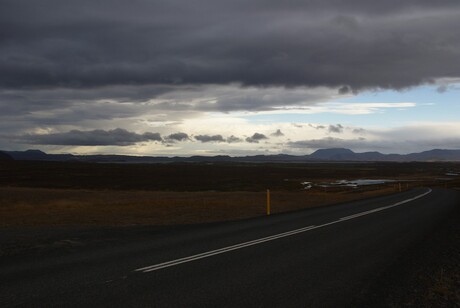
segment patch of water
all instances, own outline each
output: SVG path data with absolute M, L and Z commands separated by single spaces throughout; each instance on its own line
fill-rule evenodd
M 312 182 L 303 182 L 300 184 L 304 186 L 303 190 L 304 189 L 307 190 L 312 188 L 313 184 Z
M 324 187 L 355 187 L 371 185 L 376 185 L 390 183 L 394 182 L 398 182 L 397 180 L 389 179 L 359 179 L 355 180 L 339 180 L 334 182 L 326 183 L 320 183 L 315 185 L 315 186 Z M 302 185 L 308 185 L 306 183 L 311 186 L 314 186 L 311 182 L 303 182 Z

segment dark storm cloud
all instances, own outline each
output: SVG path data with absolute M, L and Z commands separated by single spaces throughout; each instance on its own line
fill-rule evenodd
M 343 86 L 339 88 L 339 91 L 338 89 L 339 94 L 349 94 L 351 91 L 350 87 L 346 86 Z
M 316 125 L 310 124 L 307 125 L 318 130 L 325 129 L 326 129 L 326 126 L 320 125 L 314 126 Z
M 198 135 L 194 137 L 197 140 L 204 143 L 211 142 L 225 142 L 225 139 L 221 136 L 223 135 Z
M 257 143 L 262 140 L 268 139 L 270 139 L 263 134 L 259 133 L 255 133 L 250 137 L 248 137 L 244 140 L 249 143 Z
M 320 0 L 298 1 L 261 0 L 247 1 L 199 0 L 195 1 L 169 0 L 147 1 L 95 0 L 0 0 L 0 88 L 87 88 L 118 85 L 169 85 L 226 84 L 231 83 L 260 86 L 327 86 L 339 89 L 342 94 L 365 88 L 401 88 L 430 81 L 439 77 L 460 77 L 460 30 L 460 4 L 459 0 L 392 0 L 380 1 L 358 0 Z
M 231 136 L 227 138 L 227 143 L 238 143 L 243 141 L 242 139 L 237 137 L 233 135 L 231 135 Z
M 171 134 L 165 138 L 168 141 L 172 142 L 181 141 L 185 141 L 190 139 L 188 135 L 188 134 L 181 132 L 177 132 L 179 133 L 175 133 Z
M 126 146 L 135 144 L 140 142 L 157 141 L 163 141 L 159 133 L 154 133 L 148 132 L 141 134 L 134 133 L 120 128 L 112 130 L 96 130 L 88 131 L 72 130 L 68 132 L 47 134 L 30 134 L 24 135 L 19 138 L 22 142 L 30 144 L 57 145 L 82 146 L 108 146 L 112 145 L 119 146 Z
M 299 106 L 305 104 L 310 104 L 323 102 L 327 100 L 332 96 L 336 95 L 336 91 L 326 88 L 316 88 L 314 89 L 302 87 L 286 90 L 288 89 L 277 87 L 240 87 L 236 85 L 209 85 L 184 88 L 178 87 L 168 93 L 160 94 L 157 98 L 159 102 L 151 107 L 161 110 L 196 112 L 205 112 L 258 111 L 281 110 L 287 106 Z
M 270 135 L 271 136 L 276 137 L 280 137 L 284 136 L 284 132 L 283 134 L 279 128 L 278 130 Z
M 343 131 L 343 126 L 340 124 L 336 124 L 338 125 L 329 125 L 328 130 L 331 133 L 342 133 Z
M 366 130 L 362 128 L 356 128 L 351 131 L 355 134 L 362 134 L 366 133 Z
M 315 102 L 321 102 L 333 95 L 334 91 L 322 88 L 313 89 L 299 88 L 289 90 L 278 88 L 264 88 L 228 86 L 147 86 L 120 85 L 94 88 L 75 89 L 69 88 L 45 89 L 0 89 L 0 117 L 4 121 L 11 121 L 13 126 L 17 128 L 18 121 L 27 121 L 32 125 L 76 125 L 86 120 L 106 120 L 137 117 L 159 118 L 167 115 L 170 120 L 179 120 L 183 117 L 210 111 L 225 112 L 242 110 L 247 111 L 273 110 L 279 106 L 300 105 Z
M 56 89 L 22 89 L 0 90 L 0 118 L 7 118 L 1 120 L 7 120 L 12 117 L 16 116 L 24 120 L 30 120 L 31 123 L 42 124 L 72 124 L 80 122 L 83 120 L 108 120 L 116 118 L 126 118 L 144 114 L 151 110 L 151 106 L 145 103 L 149 99 L 173 90 L 175 87 L 115 86 L 108 87 L 81 89 L 60 88 Z
M 198 135 L 193 138 L 203 143 L 214 142 L 223 143 L 221 142 L 232 143 L 238 143 L 243 141 L 242 139 L 233 135 L 229 136 L 230 137 L 225 138 L 221 135 Z M 259 134 L 256 133 L 256 138 L 260 137 Z

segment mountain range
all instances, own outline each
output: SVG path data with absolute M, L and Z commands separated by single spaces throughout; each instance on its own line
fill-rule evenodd
M 62 154 L 48 154 L 39 150 L 13 151 L 0 151 L 0 160 L 27 160 L 50 161 L 70 161 L 93 162 L 132 163 L 157 163 L 180 162 L 288 162 L 351 161 L 357 162 L 388 161 L 402 162 L 411 161 L 460 161 L 460 150 L 450 150 L 436 149 L 419 153 L 403 154 L 384 154 L 377 152 L 372 152 L 356 153 L 349 149 L 341 148 L 332 148 L 328 149 L 320 149 L 309 155 L 296 156 L 284 154 L 272 155 L 259 155 L 239 157 L 233 157 L 224 155 L 214 156 L 166 157 L 142 156 L 116 155 L 84 155 Z

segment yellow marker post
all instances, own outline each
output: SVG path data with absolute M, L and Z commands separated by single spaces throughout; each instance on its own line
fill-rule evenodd
M 270 215 L 270 191 L 271 190 L 267 189 L 267 207 L 266 209 L 267 215 Z

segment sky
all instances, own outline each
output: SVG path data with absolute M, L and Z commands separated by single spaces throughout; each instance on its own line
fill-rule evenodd
M 344 147 L 357 152 L 374 151 L 403 154 L 434 149 L 460 149 L 460 0 L 385 0 L 306 0 L 302 1 L 256 0 L 129 0 L 0 0 L 0 150 L 39 149 L 49 153 L 146 155 L 157 156 L 288 154 L 299 155 L 309 154 L 318 149 Z

